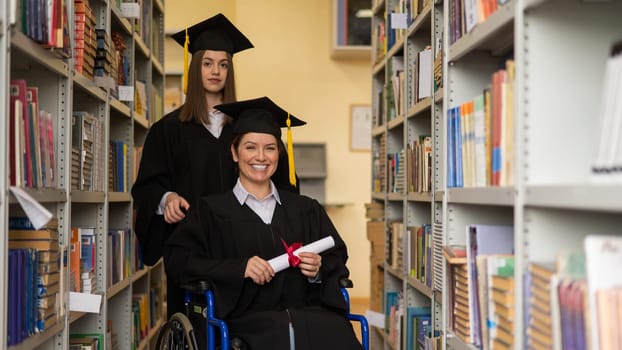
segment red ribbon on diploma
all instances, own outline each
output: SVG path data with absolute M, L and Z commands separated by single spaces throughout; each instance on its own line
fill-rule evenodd
M 299 257 L 298 257 L 293 254 L 295 250 L 296 250 L 302 246 L 302 244 L 298 242 L 294 242 L 289 247 L 286 242 L 281 238 L 282 243 L 285 248 L 286 252 L 288 256 L 288 261 L 290 266 L 295 267 L 300 263 L 300 261 Z

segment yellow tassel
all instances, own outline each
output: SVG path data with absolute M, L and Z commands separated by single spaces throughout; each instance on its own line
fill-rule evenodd
M 187 27 L 185 30 L 184 55 L 184 70 L 183 75 L 184 73 L 183 80 L 184 85 L 183 88 L 184 94 L 187 94 L 188 78 L 188 55 L 189 37 Z
M 294 163 L 294 153 L 292 140 L 291 123 L 290 116 L 288 112 L 288 116 L 286 121 L 287 129 L 287 149 L 288 153 L 289 175 L 289 180 L 291 185 L 296 186 L 295 164 Z

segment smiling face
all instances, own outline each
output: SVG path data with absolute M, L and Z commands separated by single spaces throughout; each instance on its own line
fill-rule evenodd
M 238 143 L 234 143 L 231 147 L 233 158 L 238 164 L 240 180 L 242 184 L 248 191 L 252 193 L 252 188 L 257 188 L 269 185 L 270 178 L 275 172 L 277 168 L 279 156 L 279 149 L 277 140 L 275 136 L 270 134 L 250 132 L 242 135 Z
M 206 92 L 215 93 L 220 93 L 224 87 L 226 82 L 229 69 L 230 62 L 228 54 L 224 51 L 217 51 L 205 50 L 201 62 L 201 73 L 203 86 Z

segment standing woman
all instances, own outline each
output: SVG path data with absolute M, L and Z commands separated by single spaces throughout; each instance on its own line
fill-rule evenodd
M 224 192 L 234 187 L 237 174 L 230 150 L 232 136 L 231 127 L 231 118 L 212 107 L 219 104 L 237 101 L 232 56 L 236 53 L 253 47 L 252 43 L 221 13 L 171 36 L 185 49 L 185 59 L 188 52 L 193 53 L 189 68 L 184 78 L 187 87 L 185 103 L 152 125 L 145 141 L 137 178 L 132 188 L 132 195 L 136 206 L 135 231 L 140 242 L 142 261 L 149 266 L 155 264 L 162 255 L 164 245 L 177 223 L 185 217 L 185 212 L 195 199 L 205 195 Z M 184 309 L 182 290 L 167 281 L 167 307 L 169 316 Z M 276 180 L 287 189 L 295 188 L 280 180 Z M 278 175 L 278 179 L 288 179 L 287 175 Z

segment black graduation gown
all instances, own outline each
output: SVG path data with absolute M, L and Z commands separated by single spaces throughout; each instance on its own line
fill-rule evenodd
M 190 209 L 186 220 L 179 224 L 165 247 L 165 258 L 167 275 L 178 283 L 187 283 L 198 280 L 208 280 L 212 284 L 215 298 L 215 313 L 217 317 L 225 319 L 232 337 L 242 337 L 254 350 L 269 349 L 289 349 L 288 322 L 290 317 L 295 331 L 296 349 L 362 349 L 346 316 L 347 307 L 339 288 L 338 279 L 349 276 L 346 247 L 326 213 L 318 202 L 307 197 L 279 190 L 282 205 L 277 205 L 271 224 L 266 224 L 246 205 L 241 206 L 231 190 L 224 194 L 202 198 Z M 322 254 L 321 283 L 312 283 L 296 268 L 289 268 L 276 274 L 272 281 L 262 286 L 257 285 L 249 278 L 243 278 L 248 258 L 256 255 L 268 260 L 285 252 L 281 239 L 290 245 L 295 242 L 306 244 L 329 235 L 335 239 L 335 247 Z
M 180 109 L 176 109 L 151 126 L 145 141 L 137 177 L 132 189 L 132 194 L 136 209 L 135 224 L 134 228 L 141 247 L 141 260 L 148 265 L 153 265 L 162 257 L 164 245 L 176 225 L 167 224 L 164 220 L 164 216 L 155 214 L 164 193 L 171 191 L 178 193 L 192 205 L 195 199 L 209 194 L 222 193 L 233 188 L 237 178 L 237 167 L 232 158 L 230 147 L 232 139 L 232 125 L 228 124 L 224 126 L 219 138 L 214 137 L 202 124 L 190 122 L 182 123 L 178 118 Z M 170 282 L 167 285 L 167 304 L 169 316 L 178 311 L 183 311 L 183 291 Z M 292 188 L 288 181 L 288 168 L 283 163 L 287 164 L 287 157 L 285 153 L 279 160 L 278 170 L 273 179 L 278 187 L 294 191 L 299 189 Z

